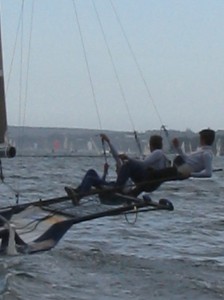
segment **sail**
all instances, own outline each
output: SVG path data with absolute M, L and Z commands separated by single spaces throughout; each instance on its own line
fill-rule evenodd
M 5 99 L 4 79 L 3 72 L 3 64 L 2 51 L 1 32 L 1 26 L 0 28 L 0 144 L 5 142 L 5 135 L 7 128 L 6 108 Z

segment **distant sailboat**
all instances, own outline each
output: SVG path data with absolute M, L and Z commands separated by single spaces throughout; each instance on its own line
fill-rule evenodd
M 219 138 L 216 144 L 216 156 L 221 156 L 221 139 Z

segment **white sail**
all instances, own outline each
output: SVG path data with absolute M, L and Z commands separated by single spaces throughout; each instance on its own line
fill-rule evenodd
M 220 156 L 221 154 L 221 139 L 219 138 L 216 144 L 216 156 Z

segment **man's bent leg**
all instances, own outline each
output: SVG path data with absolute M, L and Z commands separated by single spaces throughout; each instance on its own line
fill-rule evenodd
M 138 162 L 131 160 L 128 161 L 128 162 L 123 165 L 122 166 L 119 172 L 116 183 L 117 186 L 124 186 L 128 179 L 130 178 L 135 182 L 141 181 L 144 177 L 144 171 L 141 165 L 138 164 Z

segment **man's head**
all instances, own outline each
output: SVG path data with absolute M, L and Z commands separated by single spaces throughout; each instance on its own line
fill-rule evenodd
M 206 145 L 211 146 L 213 144 L 215 137 L 215 131 L 214 131 L 210 129 L 204 129 L 199 132 L 200 137 L 200 141 L 201 145 Z
M 150 138 L 149 142 L 150 150 L 151 152 L 157 149 L 162 149 L 163 146 L 162 141 L 162 137 L 158 135 L 152 135 Z

